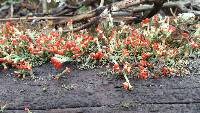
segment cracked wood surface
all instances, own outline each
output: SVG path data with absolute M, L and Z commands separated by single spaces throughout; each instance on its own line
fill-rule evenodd
M 134 91 L 127 91 L 121 88 L 120 87 L 123 80 L 107 76 L 97 74 L 105 71 L 104 69 L 84 70 L 86 71 L 74 70 L 69 74 L 57 81 L 55 80 L 51 80 L 48 73 L 55 73 L 55 71 L 51 65 L 52 64 L 45 64 L 41 66 L 34 68 L 35 80 L 22 80 L 15 78 L 10 74 L 12 70 L 8 72 L 1 72 L 0 77 L 0 106 L 7 104 L 6 108 L 5 113 L 25 113 L 23 109 L 27 106 L 35 113 L 104 113 L 147 113 L 151 112 L 162 113 L 183 113 L 187 112 L 194 113 L 200 113 L 200 75 L 177 77 L 165 77 L 159 78 L 155 80 L 151 79 L 147 80 L 143 80 L 137 79 L 131 80 L 134 85 Z

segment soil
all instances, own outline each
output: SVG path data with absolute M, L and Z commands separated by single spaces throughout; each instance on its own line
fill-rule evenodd
M 105 72 L 105 68 L 101 69 L 83 70 L 83 71 L 73 68 L 73 71 L 69 74 L 64 75 L 61 79 L 57 80 L 52 80 L 48 73 L 56 74 L 56 70 L 52 66 L 50 63 L 46 63 L 33 69 L 35 75 L 35 79 L 30 80 L 28 76 L 24 80 L 17 78 L 12 74 L 14 70 L 10 68 L 8 71 L 0 73 L 0 106 L 6 105 L 5 109 L 2 113 L 26 113 L 23 108 L 27 107 L 34 113 L 200 113 L 200 77 L 197 73 L 196 75 L 173 77 L 161 77 L 155 80 L 153 79 L 143 80 L 134 78 L 131 82 L 134 86 L 134 90 L 130 91 L 121 88 L 121 84 L 125 80 L 110 76 L 99 74 L 100 73 Z

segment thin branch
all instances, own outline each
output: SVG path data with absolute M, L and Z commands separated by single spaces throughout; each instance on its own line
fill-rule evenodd
M 102 7 L 104 4 L 104 0 L 101 0 L 99 7 Z
M 85 19 L 91 18 L 97 16 L 98 16 L 107 8 L 104 6 L 100 7 L 97 8 L 97 9 L 90 11 L 89 12 L 74 16 L 70 18 L 63 20 L 58 21 L 57 19 L 54 23 L 55 24 L 62 24 L 68 22 L 70 20 L 74 21 L 72 22 L 77 22 L 82 20 Z
M 50 20 L 61 19 L 69 19 L 69 17 L 23 17 L 19 18 L 10 18 L 0 19 L 0 21 L 14 21 L 27 20 L 35 20 L 33 19 L 41 20 L 46 19 Z
M 164 3 L 162 8 L 165 8 L 163 9 L 168 8 L 176 7 L 179 8 L 180 10 L 184 10 L 184 7 L 189 4 L 191 3 L 189 2 L 182 2 L 178 1 L 180 2 L 170 2 Z M 143 5 L 141 6 L 130 8 L 131 11 L 129 12 L 133 13 L 137 13 L 146 11 L 154 9 L 153 8 L 153 6 L 151 5 Z
M 64 33 L 69 32 L 75 32 L 88 28 L 98 22 L 100 18 L 100 16 L 96 16 L 98 17 L 94 17 L 94 19 L 93 19 L 89 22 L 79 27 L 75 28 L 72 30 L 63 30 Z
M 10 17 L 12 18 L 14 13 L 13 0 L 10 5 L 10 13 L 11 13 Z

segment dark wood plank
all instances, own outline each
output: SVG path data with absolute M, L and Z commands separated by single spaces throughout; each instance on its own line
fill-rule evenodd
M 165 111 L 169 113 L 173 112 L 176 113 L 182 113 L 187 111 L 192 112 L 200 112 L 200 76 L 196 75 L 197 76 L 171 77 L 162 77 L 155 80 L 151 79 L 147 80 L 141 80 L 137 79 L 131 80 L 135 87 L 133 91 L 127 91 L 121 88 L 115 87 L 120 85 L 124 80 L 97 75 L 97 73 L 105 71 L 101 69 L 80 71 L 81 70 L 73 70 L 71 74 L 66 76 L 59 80 L 51 80 L 47 73 L 55 73 L 55 71 L 50 64 L 46 64 L 42 66 L 35 68 L 34 71 L 35 74 L 38 78 L 34 80 L 21 80 L 12 76 L 12 75 L 7 72 L 1 72 L 0 77 L 0 105 L 7 103 L 6 109 L 7 113 L 22 113 L 23 109 L 27 106 L 35 112 L 33 113 L 71 113 L 80 112 L 87 113 L 89 112 L 94 113 L 104 111 L 102 112 L 108 113 L 113 111 L 115 112 L 132 113 L 132 111 L 145 113 L 150 112 L 156 112 L 161 113 Z M 12 70 L 8 72 L 12 73 Z

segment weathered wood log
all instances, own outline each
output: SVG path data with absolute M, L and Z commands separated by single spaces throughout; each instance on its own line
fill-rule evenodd
M 15 70 L 10 70 L 7 72 L 0 72 L 0 106 L 6 105 L 4 113 L 26 113 L 23 108 L 28 107 L 33 113 L 75 113 L 79 112 L 88 113 L 133 113 L 133 111 L 137 113 L 147 113 L 151 112 L 162 113 L 180 113 L 184 112 L 199 113 L 200 111 L 199 106 L 200 108 L 200 75 L 177 77 L 161 77 L 155 80 L 155 79 L 142 80 L 136 79 L 131 80 L 131 82 L 135 87 L 133 91 L 127 91 L 120 87 L 123 80 L 106 76 L 100 75 L 100 73 L 105 72 L 105 69 L 86 70 L 82 71 L 74 69 L 71 73 L 58 80 L 50 80 L 48 73 L 54 73 L 55 71 L 50 63 L 48 63 L 34 69 L 35 78 L 34 80 L 30 80 L 27 78 L 23 80 L 13 77 L 12 72 Z

